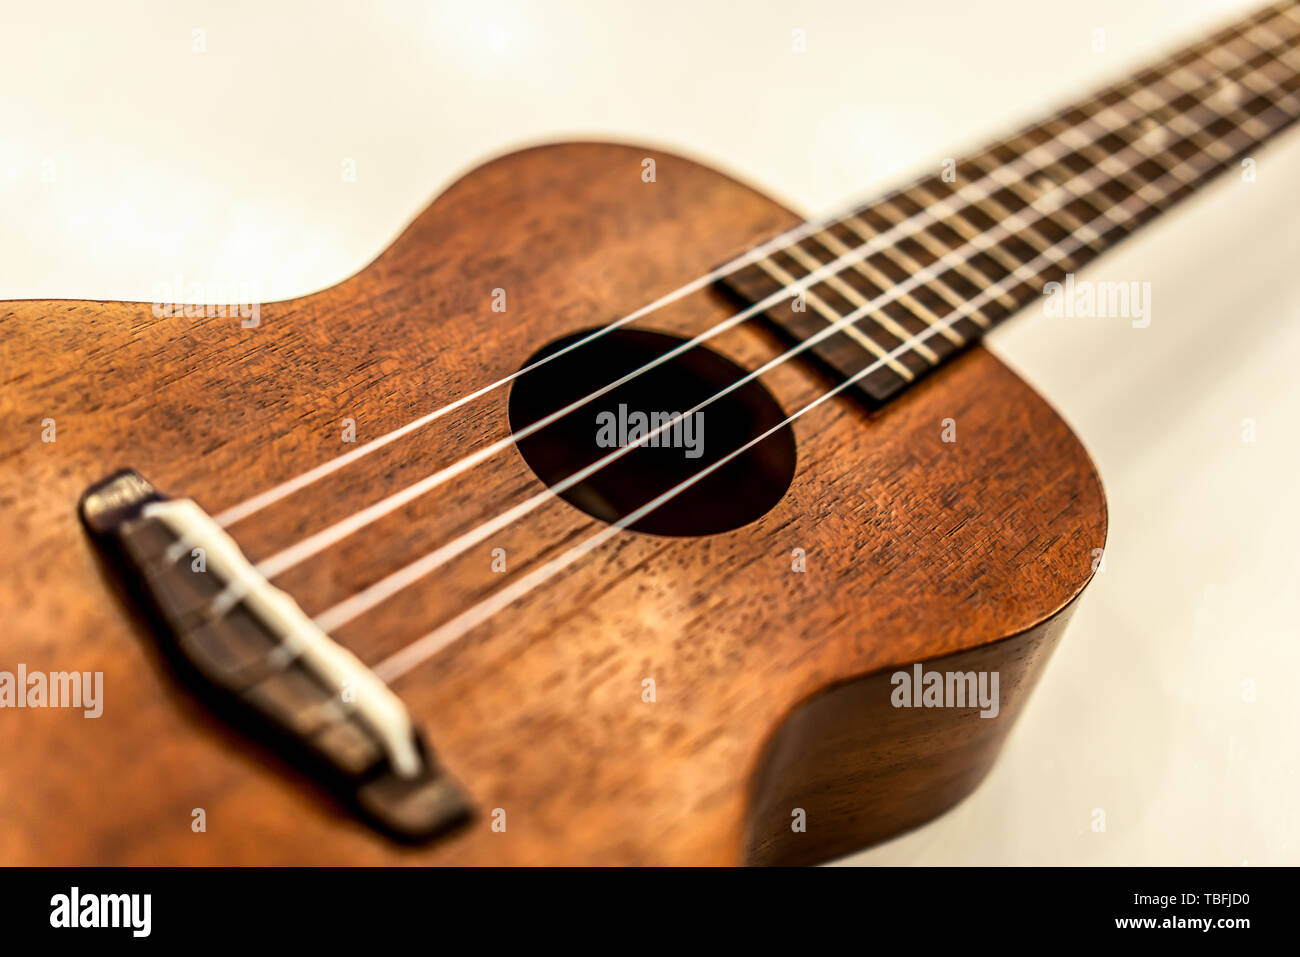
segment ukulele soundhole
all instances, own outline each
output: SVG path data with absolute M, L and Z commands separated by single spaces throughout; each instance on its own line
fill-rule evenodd
M 709 468 L 787 418 L 780 406 L 761 383 L 753 379 L 687 417 L 687 412 L 746 376 L 747 370 L 700 344 L 642 373 L 516 442 L 520 453 L 540 479 L 550 487 L 627 446 L 636 446 L 558 494 L 572 505 L 605 522 L 618 522 Z M 705 535 L 731 530 L 760 518 L 780 500 L 793 478 L 797 451 L 791 428 L 784 426 L 627 525 L 637 531 L 673 536 Z M 512 430 L 516 433 L 670 352 L 687 340 L 661 333 L 620 329 L 580 346 L 519 377 L 512 386 L 508 411 Z M 553 342 L 528 359 L 527 366 L 556 353 L 596 330 L 587 330 Z M 651 437 L 638 447 L 637 438 Z

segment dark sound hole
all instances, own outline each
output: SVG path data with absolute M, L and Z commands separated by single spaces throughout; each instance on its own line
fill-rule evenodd
M 683 414 L 745 376 L 746 370 L 699 344 L 517 441 L 519 452 L 542 481 L 550 487 L 668 421 L 671 414 Z M 782 422 L 786 416 L 769 392 L 755 379 L 664 430 L 653 440 L 627 453 L 559 495 L 570 503 L 606 523 L 618 521 Z M 703 535 L 727 531 L 758 519 L 778 502 L 792 481 L 797 456 L 793 434 L 787 425 L 631 524 L 631 529 L 662 535 Z M 669 352 L 684 341 L 674 336 L 637 330 L 616 330 L 577 348 L 520 377 L 513 384 L 508 407 L 511 429 L 517 432 Z M 528 360 L 529 365 L 590 334 L 590 330 L 553 342 Z

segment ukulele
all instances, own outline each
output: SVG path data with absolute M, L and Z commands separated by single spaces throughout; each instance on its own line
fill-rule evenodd
M 472 171 L 444 193 L 370 266 L 334 287 L 293 301 L 225 306 L 63 301 L 0 303 L 6 433 L 0 485 L 11 534 L 0 563 L 7 630 L 0 695 L 8 728 L 0 790 L 0 861 L 54 864 L 296 863 L 599 864 L 811 863 L 831 859 L 930 821 L 969 794 L 989 770 L 1104 553 L 1107 509 L 1098 472 L 1068 424 L 1027 384 L 979 344 L 986 330 L 1028 306 L 1078 294 L 1085 264 L 1221 174 L 1239 175 L 1261 145 L 1300 118 L 1300 4 L 1278 3 L 885 196 L 812 222 L 716 171 L 657 149 L 574 142 L 514 152 Z

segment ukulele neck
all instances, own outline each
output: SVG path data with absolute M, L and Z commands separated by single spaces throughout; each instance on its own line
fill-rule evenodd
M 731 295 L 763 315 L 837 376 L 854 379 L 854 389 L 871 403 L 882 402 L 982 337 L 990 328 L 1043 296 L 1070 296 L 1074 272 L 1207 183 L 1234 168 L 1247 180 L 1254 175 L 1253 151 L 1300 118 L 1300 4 L 1289 2 L 1270 6 L 971 155 L 942 163 L 938 171 L 844 215 L 805 228 L 797 242 L 768 244 L 720 282 Z M 1127 288 L 1106 290 L 1112 306 L 1143 322 Z

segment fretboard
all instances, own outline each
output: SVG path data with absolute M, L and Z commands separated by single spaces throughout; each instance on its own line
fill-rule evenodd
M 730 293 L 765 316 L 839 377 L 859 377 L 854 386 L 872 402 L 882 402 L 979 339 L 988 329 L 1042 296 L 1049 283 L 1059 282 L 1217 176 L 1233 168 L 1248 176 L 1255 148 L 1300 119 L 1300 3 L 1275 3 L 1134 75 L 896 191 L 836 218 L 806 227 L 795 241 L 778 240 L 754 252 L 747 263 L 719 281 Z

